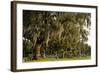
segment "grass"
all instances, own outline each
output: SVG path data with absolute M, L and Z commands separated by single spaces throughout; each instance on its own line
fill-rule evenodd
M 77 58 L 78 57 L 70 58 L 57 58 L 59 59 L 55 58 L 44 58 L 46 59 L 42 58 L 39 60 L 29 60 L 24 62 L 40 62 L 53 61 L 63 61 L 76 60 L 86 60 L 91 59 L 91 56 L 85 56 L 81 57 Z

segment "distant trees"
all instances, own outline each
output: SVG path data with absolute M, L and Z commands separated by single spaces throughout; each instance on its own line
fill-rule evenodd
M 79 57 L 85 55 L 83 56 L 91 55 L 91 46 L 87 43 L 88 39 L 89 32 L 91 24 L 91 15 L 89 13 L 85 13 L 69 12 L 62 12 L 44 11 L 35 11 L 23 10 L 23 38 L 25 38 L 23 41 L 24 56 L 26 56 L 27 52 L 26 48 L 29 49 L 32 47 L 33 47 L 34 51 L 33 51 L 35 55 L 33 55 L 33 59 L 38 60 L 41 58 L 51 57 L 60 58 Z M 26 44 L 24 43 L 28 40 L 25 40 L 26 39 L 27 39 L 30 41 Z M 28 47 L 26 47 L 30 45 L 27 44 L 31 44 L 30 46 L 31 47 Z

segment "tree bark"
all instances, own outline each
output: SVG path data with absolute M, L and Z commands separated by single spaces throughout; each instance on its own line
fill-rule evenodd
M 43 54 L 43 58 L 46 58 L 46 53 L 45 55 L 46 51 L 44 48 Z
M 40 53 L 40 49 L 41 45 L 37 45 L 35 49 L 35 60 L 39 60 L 41 55 Z

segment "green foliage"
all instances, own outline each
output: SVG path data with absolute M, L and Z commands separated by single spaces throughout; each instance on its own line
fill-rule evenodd
M 23 40 L 23 55 L 24 57 L 28 57 L 31 49 L 32 47 L 32 43 L 28 40 Z
M 23 46 L 24 52 L 26 52 L 32 47 L 36 49 L 37 49 L 36 46 L 40 45 L 40 53 L 35 51 L 35 54 L 39 53 L 38 54 L 38 55 L 41 54 L 41 57 L 42 59 L 44 54 L 45 56 L 46 57 L 63 58 L 67 58 L 84 56 L 90 56 L 91 54 L 91 48 L 89 44 L 87 43 L 89 34 L 89 32 L 91 24 L 91 15 L 89 13 L 85 13 L 69 12 L 62 12 L 44 11 L 35 11 L 23 10 L 23 36 L 24 38 L 29 40 L 31 42 L 27 42 L 23 40 Z M 38 41 L 41 41 L 41 44 L 38 43 Z M 27 53 L 23 54 L 26 55 L 26 54 Z

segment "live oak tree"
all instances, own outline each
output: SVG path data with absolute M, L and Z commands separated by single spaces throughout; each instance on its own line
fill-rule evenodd
M 90 28 L 91 20 L 90 22 L 91 15 L 89 13 L 85 13 L 69 12 L 62 12 L 46 11 L 34 11 L 24 10 L 23 13 L 23 37 L 24 39 L 28 39 L 33 45 L 32 46 L 34 50 L 34 54 L 35 54 L 33 58 L 37 60 L 39 60 L 42 54 L 44 59 L 45 58 L 49 56 L 54 54 L 56 57 L 57 58 L 61 57 L 62 58 L 68 57 L 81 56 L 82 52 L 83 51 L 85 52 L 83 53 L 90 52 L 90 50 L 86 51 L 85 48 L 88 49 L 90 49 L 90 46 L 88 44 L 86 45 L 87 40 L 88 42 L 88 37 Z M 26 46 L 23 43 L 24 47 Z M 88 48 L 85 47 L 87 46 Z
M 47 49 L 48 46 L 49 36 L 49 33 L 53 33 L 52 32 L 55 28 L 54 29 L 55 25 L 54 27 L 53 23 L 54 25 L 52 17 L 53 18 L 54 17 L 54 13 L 45 12 L 37 11 L 36 12 L 30 11 L 26 11 L 24 12 L 23 13 L 23 26 L 24 24 L 23 29 L 23 37 L 30 40 L 33 44 L 34 49 L 35 47 L 35 51 L 36 55 L 35 53 L 35 59 L 39 59 L 40 57 L 40 50 L 41 46 L 43 43 L 44 41 Z

